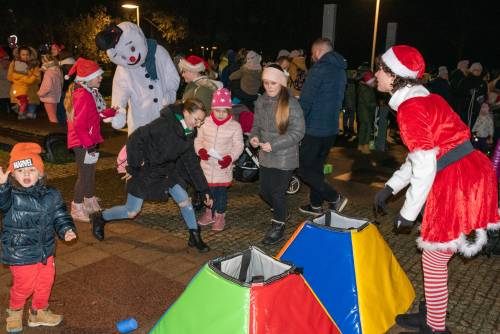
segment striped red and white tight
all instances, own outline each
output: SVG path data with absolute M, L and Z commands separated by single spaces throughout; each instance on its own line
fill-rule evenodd
M 454 253 L 442 251 L 434 251 L 424 250 L 422 256 L 424 280 L 424 289 L 427 311 L 427 324 L 435 331 L 445 331 L 445 326 L 448 298 L 448 271 L 447 264 Z

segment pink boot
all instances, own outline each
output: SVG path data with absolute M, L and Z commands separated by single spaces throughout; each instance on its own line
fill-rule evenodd
M 83 203 L 76 203 L 72 202 L 71 205 L 71 215 L 73 219 L 79 221 L 84 222 L 88 222 L 90 221 L 88 213 L 86 211 Z
M 198 222 L 198 225 L 203 226 L 205 226 L 214 223 L 214 218 L 213 220 L 212 212 L 211 208 L 206 208 L 205 212 L 201 217 Z
M 98 202 L 98 199 L 94 196 L 90 198 L 85 198 L 84 196 L 84 207 L 88 215 L 90 215 L 93 213 L 98 212 L 102 210 Z
M 211 229 L 214 231 L 221 231 L 224 229 L 225 223 L 225 213 L 215 213 L 215 222 Z

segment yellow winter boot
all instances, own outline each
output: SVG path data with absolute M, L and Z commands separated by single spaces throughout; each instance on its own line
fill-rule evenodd
M 58 325 L 62 322 L 63 316 L 52 313 L 48 308 L 44 309 L 34 310 L 30 309 L 29 314 L 28 325 L 29 327 L 48 326 L 53 327 Z
M 23 329 L 22 321 L 23 315 L 23 309 L 18 310 L 14 310 L 8 309 L 5 311 L 7 312 L 6 325 L 6 329 L 8 333 L 17 333 L 22 331 Z

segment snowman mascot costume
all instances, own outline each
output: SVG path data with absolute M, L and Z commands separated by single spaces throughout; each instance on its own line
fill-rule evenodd
M 180 79 L 178 72 L 167 50 L 152 39 L 146 39 L 144 33 L 137 25 L 130 22 L 123 22 L 117 25 L 111 25 L 96 35 L 96 44 L 99 49 L 105 51 L 112 62 L 117 65 L 116 71 L 113 79 L 112 94 L 112 105 L 118 107 L 118 112 L 112 120 L 112 126 L 117 129 L 123 128 L 127 123 L 129 136 L 136 129 L 151 122 L 160 116 L 160 111 L 164 106 L 174 103 Z

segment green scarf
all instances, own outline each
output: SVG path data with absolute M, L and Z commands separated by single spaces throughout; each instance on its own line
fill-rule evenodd
M 182 114 L 179 114 L 175 113 L 175 115 L 176 119 L 180 122 L 183 128 L 184 134 L 187 136 L 193 133 L 193 130 L 187 127 L 186 123 L 185 122 L 184 118 Z

